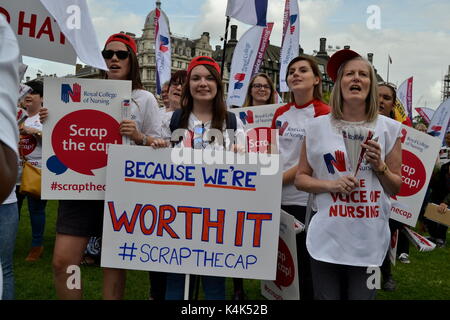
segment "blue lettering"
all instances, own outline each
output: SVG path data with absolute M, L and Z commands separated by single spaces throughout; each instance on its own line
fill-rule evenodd
M 252 177 L 256 176 L 258 174 L 255 172 L 247 172 L 246 176 L 245 185 L 246 187 L 250 188 L 254 188 L 256 187 L 255 184 L 252 184 Z
M 206 174 L 206 170 L 203 166 L 202 169 L 203 177 L 205 184 L 216 184 L 217 176 L 217 170 L 214 171 L 214 178 L 213 176 L 209 176 L 209 178 Z
M 142 245 L 141 249 L 141 253 L 146 254 L 147 256 L 147 260 L 143 260 L 141 256 L 140 260 L 141 262 L 145 262 L 144 263 L 149 261 L 150 257 L 150 255 L 146 252 L 143 251 L 143 248 L 146 247 L 150 248 L 151 247 L 147 244 L 143 244 L 145 245 Z
M 152 179 L 153 177 L 153 175 L 151 174 L 149 174 L 149 169 L 150 171 L 149 167 L 152 166 L 154 166 L 154 163 L 152 162 L 148 162 L 146 166 L 145 167 L 145 177 L 149 179 Z
M 225 180 L 226 176 L 224 175 L 229 171 L 226 169 L 219 169 L 219 173 L 218 182 L 219 185 L 225 185 L 228 183 Z
M 231 256 L 236 256 L 232 253 L 229 253 L 225 258 L 225 263 L 226 267 L 230 268 L 234 268 L 233 265 L 229 265 L 227 261 L 228 261 L 228 257 Z
M 233 172 L 233 177 L 232 184 L 233 186 L 237 186 L 242 187 L 242 185 L 240 181 L 244 176 L 245 175 L 243 171 L 239 170 L 237 170 Z
M 128 177 L 132 177 L 134 174 L 133 167 L 134 169 L 134 162 L 129 160 L 126 160 L 125 165 L 125 176 Z
M 187 166 L 186 169 L 186 181 L 191 182 L 195 182 L 195 178 L 191 175 L 193 175 L 193 171 L 195 171 L 195 166 Z
M 145 162 L 136 162 L 136 177 L 139 178 L 145 178 L 145 172 L 143 172 L 142 168 L 145 164 Z

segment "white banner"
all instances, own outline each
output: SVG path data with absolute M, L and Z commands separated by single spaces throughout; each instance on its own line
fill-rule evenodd
M 119 124 L 122 119 L 122 105 L 124 100 L 129 102 L 131 98 L 131 81 L 101 80 L 94 80 L 63 78 L 44 78 L 44 105 L 49 109 L 49 114 L 43 126 L 42 185 L 42 199 L 74 199 L 97 200 L 104 199 L 106 176 L 107 155 L 109 144 L 122 144 L 122 137 L 119 132 Z
M 412 114 L 412 104 L 413 82 L 413 77 L 411 77 L 406 80 L 398 87 L 397 94 L 398 99 L 400 100 L 406 111 L 408 116 L 411 120 L 413 119 Z
M 0 14 L 4 15 L 15 33 L 18 41 L 21 54 L 27 56 L 75 65 L 77 56 L 72 46 L 60 29 L 58 25 L 53 18 L 40 1 L 36 0 L 31 1 L 27 0 L 0 0 Z
M 245 100 L 250 80 L 255 73 L 259 71 L 260 62 L 264 56 L 265 50 L 267 46 L 273 25 L 273 23 L 269 23 L 268 27 L 254 26 L 245 32 L 241 37 L 235 48 L 232 59 L 227 100 L 227 106 L 242 106 Z
M 40 0 L 45 7 L 52 15 L 56 20 L 60 28 L 69 41 L 72 45 L 81 61 L 90 66 L 104 70 L 108 70 L 105 61 L 102 57 L 95 30 L 91 20 L 86 0 Z
M 427 133 L 438 138 L 441 142 L 441 146 L 443 143 L 450 119 L 450 98 L 442 103 L 434 113 L 430 123 L 428 129 Z
M 276 171 L 274 175 L 259 174 L 260 164 L 191 164 L 177 164 L 172 161 L 173 155 L 186 150 L 197 160 L 204 156 L 203 150 L 181 149 L 162 149 L 156 150 L 146 147 L 112 145 L 109 149 L 101 263 L 102 267 L 158 271 L 187 274 L 212 275 L 216 276 L 275 280 L 276 268 L 281 196 L 281 170 Z M 230 152 L 225 153 L 216 151 L 218 155 L 234 158 L 235 154 Z
M 157 94 L 161 94 L 162 85 L 166 82 L 170 80 L 171 76 L 171 40 L 170 36 L 169 27 L 164 17 L 162 9 L 155 8 L 155 44 L 156 74 L 156 78 Z
M 402 180 L 402 185 L 400 191 L 396 196 L 392 197 L 391 218 L 413 227 L 415 227 L 426 192 L 434 166 L 438 157 L 440 145 L 439 140 L 419 131 L 407 126 L 402 125 L 402 164 L 401 168 Z
M 276 281 L 261 281 L 261 294 L 269 300 L 300 300 L 299 286 L 298 265 L 297 255 L 296 236 L 297 232 L 296 229 L 300 227 L 300 224 L 294 217 L 283 210 L 281 210 L 279 241 L 278 249 L 277 272 Z
M 285 4 L 284 19 L 282 41 L 282 45 L 280 53 L 280 92 L 288 92 L 289 89 L 285 80 L 287 72 L 287 67 L 290 61 L 294 58 L 298 56 L 299 52 L 299 38 L 300 34 L 299 11 L 298 4 L 297 0 L 286 0 Z

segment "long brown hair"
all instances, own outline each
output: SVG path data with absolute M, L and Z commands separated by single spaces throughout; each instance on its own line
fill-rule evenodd
M 217 87 L 217 91 L 216 95 L 213 100 L 213 115 L 211 123 L 211 128 L 217 129 L 223 132 L 223 122 L 227 119 L 226 115 L 227 111 L 224 99 L 224 89 L 222 81 L 220 75 L 215 68 L 206 64 L 202 64 L 211 74 L 214 78 L 216 82 Z M 182 113 L 180 121 L 180 128 L 188 129 L 189 117 L 193 110 L 193 106 L 194 102 L 190 90 L 190 80 L 191 74 L 190 71 L 187 77 L 186 82 L 182 89 L 181 104 Z
M 127 45 L 125 44 L 126 48 L 129 53 L 129 57 L 130 69 L 127 79 L 132 81 L 132 90 L 140 89 L 144 89 L 144 87 L 142 83 L 139 68 L 139 63 L 136 55 L 132 49 Z M 107 72 L 103 70 L 101 72 L 102 76 L 104 79 L 108 79 Z M 105 46 L 104 50 L 106 48 L 106 44 Z
M 266 102 L 266 104 L 275 104 L 276 100 L 276 90 L 272 80 L 270 78 L 267 74 L 263 73 L 258 73 L 254 76 L 253 76 L 249 84 L 245 101 L 242 107 L 246 107 L 253 106 L 254 102 L 253 103 L 253 98 L 251 94 L 251 91 L 253 87 L 253 84 L 257 77 L 261 77 L 266 79 L 270 87 L 271 92 L 269 98 Z

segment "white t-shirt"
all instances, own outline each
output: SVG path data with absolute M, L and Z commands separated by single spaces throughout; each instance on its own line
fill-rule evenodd
M 210 143 L 206 133 L 211 127 L 211 120 L 203 124 L 191 111 L 189 118 L 187 131 L 186 131 L 182 142 L 178 143 L 175 147 L 183 147 L 192 148 L 192 144 L 196 148 L 222 150 L 224 150 L 224 146 L 216 142 Z M 244 126 L 241 120 L 236 117 L 237 126 L 234 134 L 236 139 L 235 142 L 244 146 L 245 144 L 245 137 Z M 233 144 L 226 129 L 226 120 L 224 122 L 222 130 L 225 150 L 230 151 Z M 170 117 L 167 126 L 163 126 L 162 137 L 165 138 L 170 138 L 172 134 L 170 130 Z
M 167 112 L 164 110 L 161 114 L 162 123 L 161 128 L 161 138 L 168 140 L 169 140 L 171 136 L 170 125 L 171 118 L 174 112 L 175 111 L 171 111 Z
M 18 153 L 18 128 L 16 118 L 16 108 L 19 91 L 19 48 L 14 34 L 3 15 L 0 15 L 0 77 L 1 81 L 0 90 L 0 140 L 7 146 Z M 7 204 L 16 202 L 16 196 L 13 188 L 11 195 L 2 204 Z M 1 296 L 1 286 L 0 288 L 0 298 Z
M 157 101 L 153 94 L 147 91 L 138 89 L 132 91 L 131 116 L 131 120 L 135 121 L 138 129 L 147 136 L 151 136 L 158 139 L 161 135 L 161 119 Z M 133 140 L 131 143 L 134 144 Z
M 379 180 L 369 164 L 363 162 L 356 177 L 360 182 L 360 186 L 353 191 L 347 196 L 337 193 L 322 193 L 314 195 L 318 212 L 313 216 L 309 226 L 306 243 L 308 251 L 314 259 L 330 263 L 357 266 L 381 266 L 388 248 L 390 237 L 388 222 L 390 214 L 390 201 Z M 337 180 L 340 176 L 349 175 L 349 162 L 342 134 L 339 128 L 343 123 L 332 119 L 330 115 L 311 120 L 306 129 L 306 143 L 307 157 L 309 164 L 313 170 L 312 177 L 323 180 Z M 390 153 L 397 139 L 401 134 L 401 123 L 383 116 L 378 116 L 377 120 L 371 123 L 360 124 L 373 129 L 379 138 L 378 142 L 381 146 L 383 160 Z
M 272 122 L 272 129 L 279 129 L 279 146 L 280 160 L 283 166 L 282 168 L 284 172 L 297 165 L 299 161 L 302 142 L 304 138 L 306 125 L 313 118 L 329 113 L 330 109 L 329 106 L 316 99 L 300 107 L 293 102 L 278 108 L 275 113 Z M 307 206 L 308 193 L 297 190 L 293 183 L 288 185 L 283 185 L 282 190 L 282 205 L 292 205 Z

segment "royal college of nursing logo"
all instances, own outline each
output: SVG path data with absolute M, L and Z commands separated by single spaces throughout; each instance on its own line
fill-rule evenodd
M 62 84 L 61 87 L 61 100 L 66 103 L 69 103 L 69 99 L 71 99 L 73 103 L 74 102 L 80 102 L 81 100 L 81 87 L 78 83 L 74 83 L 72 88 L 69 84 Z
M 244 125 L 249 124 L 255 123 L 254 122 L 254 115 L 252 111 L 250 110 L 246 112 L 241 112 L 240 111 L 239 116 Z
M 165 53 L 166 52 L 170 49 L 168 47 L 169 41 L 170 40 L 166 37 L 162 35 L 160 35 L 160 51 Z
M 295 28 L 296 28 L 294 24 L 295 24 L 298 15 L 296 14 L 292 15 L 291 14 L 289 21 L 290 19 L 290 34 L 293 34 L 295 32 Z
M 242 88 L 243 86 L 243 82 L 245 78 L 246 74 L 244 73 L 239 73 L 235 74 L 234 78 L 237 82 L 234 85 L 234 89 L 238 89 L 238 90 Z
M 339 172 L 343 172 L 346 171 L 346 166 L 344 152 L 337 150 L 334 155 L 334 156 L 330 153 L 324 155 L 324 160 L 327 167 L 328 172 L 331 174 L 335 174 L 335 170 L 336 168 Z

